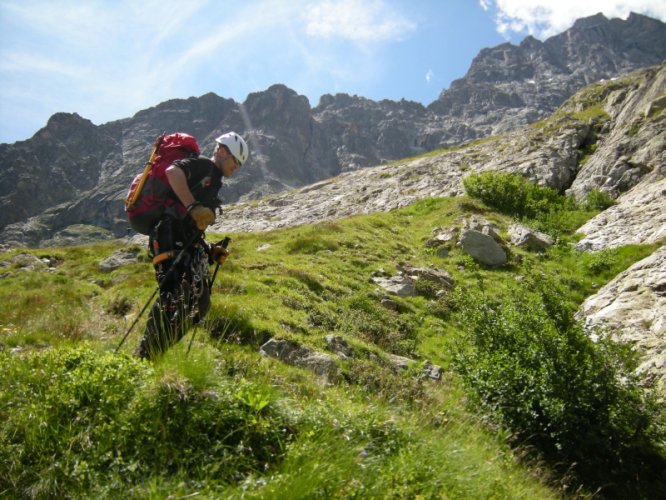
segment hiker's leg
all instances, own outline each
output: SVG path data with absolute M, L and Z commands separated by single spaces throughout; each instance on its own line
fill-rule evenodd
M 207 255 L 201 247 L 193 249 L 192 262 L 189 270 L 190 302 L 190 314 L 193 324 L 199 323 L 206 315 L 210 309 L 211 305 L 210 294 L 210 270 Z
M 147 359 L 153 359 L 165 352 L 185 335 L 192 323 L 186 306 L 189 293 L 186 286 L 178 287 L 175 292 L 169 292 L 160 297 L 153 305 L 146 324 L 143 338 L 140 344 L 138 355 Z
M 163 353 L 172 345 L 184 335 L 183 317 L 185 317 L 182 300 L 184 295 L 180 286 L 184 277 L 184 267 L 180 264 L 174 264 L 176 255 L 172 254 L 169 258 L 154 263 L 155 274 L 160 290 L 159 298 L 153 305 L 147 321 L 142 340 L 137 353 L 141 358 L 153 359 Z M 178 227 L 174 220 L 170 218 L 165 218 L 158 224 L 150 238 L 150 250 L 154 259 L 159 256 L 163 256 L 170 252 L 177 252 L 181 248 Z
M 168 320 L 163 313 L 163 308 L 160 298 L 153 305 L 146 324 L 143 337 L 140 343 L 137 355 L 145 359 L 154 359 L 164 352 L 167 347 L 166 338 L 167 334 L 165 330 L 168 324 Z

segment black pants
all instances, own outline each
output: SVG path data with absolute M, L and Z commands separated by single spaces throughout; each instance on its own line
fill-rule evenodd
M 182 222 L 171 218 L 165 218 L 156 227 L 150 237 L 150 248 L 153 258 L 171 251 L 171 257 L 154 265 L 159 288 L 159 296 L 153 305 L 147 321 L 143 337 L 139 346 L 138 355 L 143 358 L 152 359 L 162 354 L 183 337 L 192 325 L 196 324 L 204 318 L 210 308 L 210 274 L 207 250 L 205 244 L 196 231 L 191 229 Z M 177 256 L 183 253 L 179 262 L 175 263 Z

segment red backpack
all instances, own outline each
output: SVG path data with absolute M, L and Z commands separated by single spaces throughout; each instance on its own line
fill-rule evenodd
M 163 134 L 157 138 L 149 159 L 142 173 L 138 174 L 132 182 L 125 200 L 125 208 L 131 228 L 140 233 L 148 235 L 165 213 L 180 217 L 187 212 L 185 208 L 178 200 L 172 191 L 166 175 L 166 169 L 176 160 L 198 156 L 200 152 L 196 139 L 192 136 L 184 133 L 174 133 L 169 135 Z

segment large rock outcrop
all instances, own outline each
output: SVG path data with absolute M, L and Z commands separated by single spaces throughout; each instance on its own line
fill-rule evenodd
M 577 249 L 595 251 L 631 244 L 648 244 L 666 241 L 666 177 L 652 184 L 641 184 L 618 199 L 618 204 L 609 208 L 587 222 L 578 231 L 586 236 L 577 244 Z
M 596 294 L 586 299 L 579 311 L 579 316 L 583 318 L 588 328 L 592 331 L 596 328 L 609 332 L 616 340 L 631 343 L 642 356 L 640 371 L 647 375 L 648 381 L 656 387 L 662 398 L 666 399 L 666 247 L 661 247 L 650 256 L 635 264 L 608 283 Z

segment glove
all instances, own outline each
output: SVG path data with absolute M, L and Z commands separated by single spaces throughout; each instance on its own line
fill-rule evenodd
M 206 228 L 215 221 L 215 217 L 214 212 L 210 209 L 200 204 L 196 204 L 189 209 L 189 213 L 191 218 L 195 221 L 197 228 L 202 231 L 205 231 Z
M 223 247 L 219 245 L 213 245 L 211 248 L 211 256 L 212 260 L 220 265 L 224 263 L 227 258 L 229 254 L 228 250 Z

